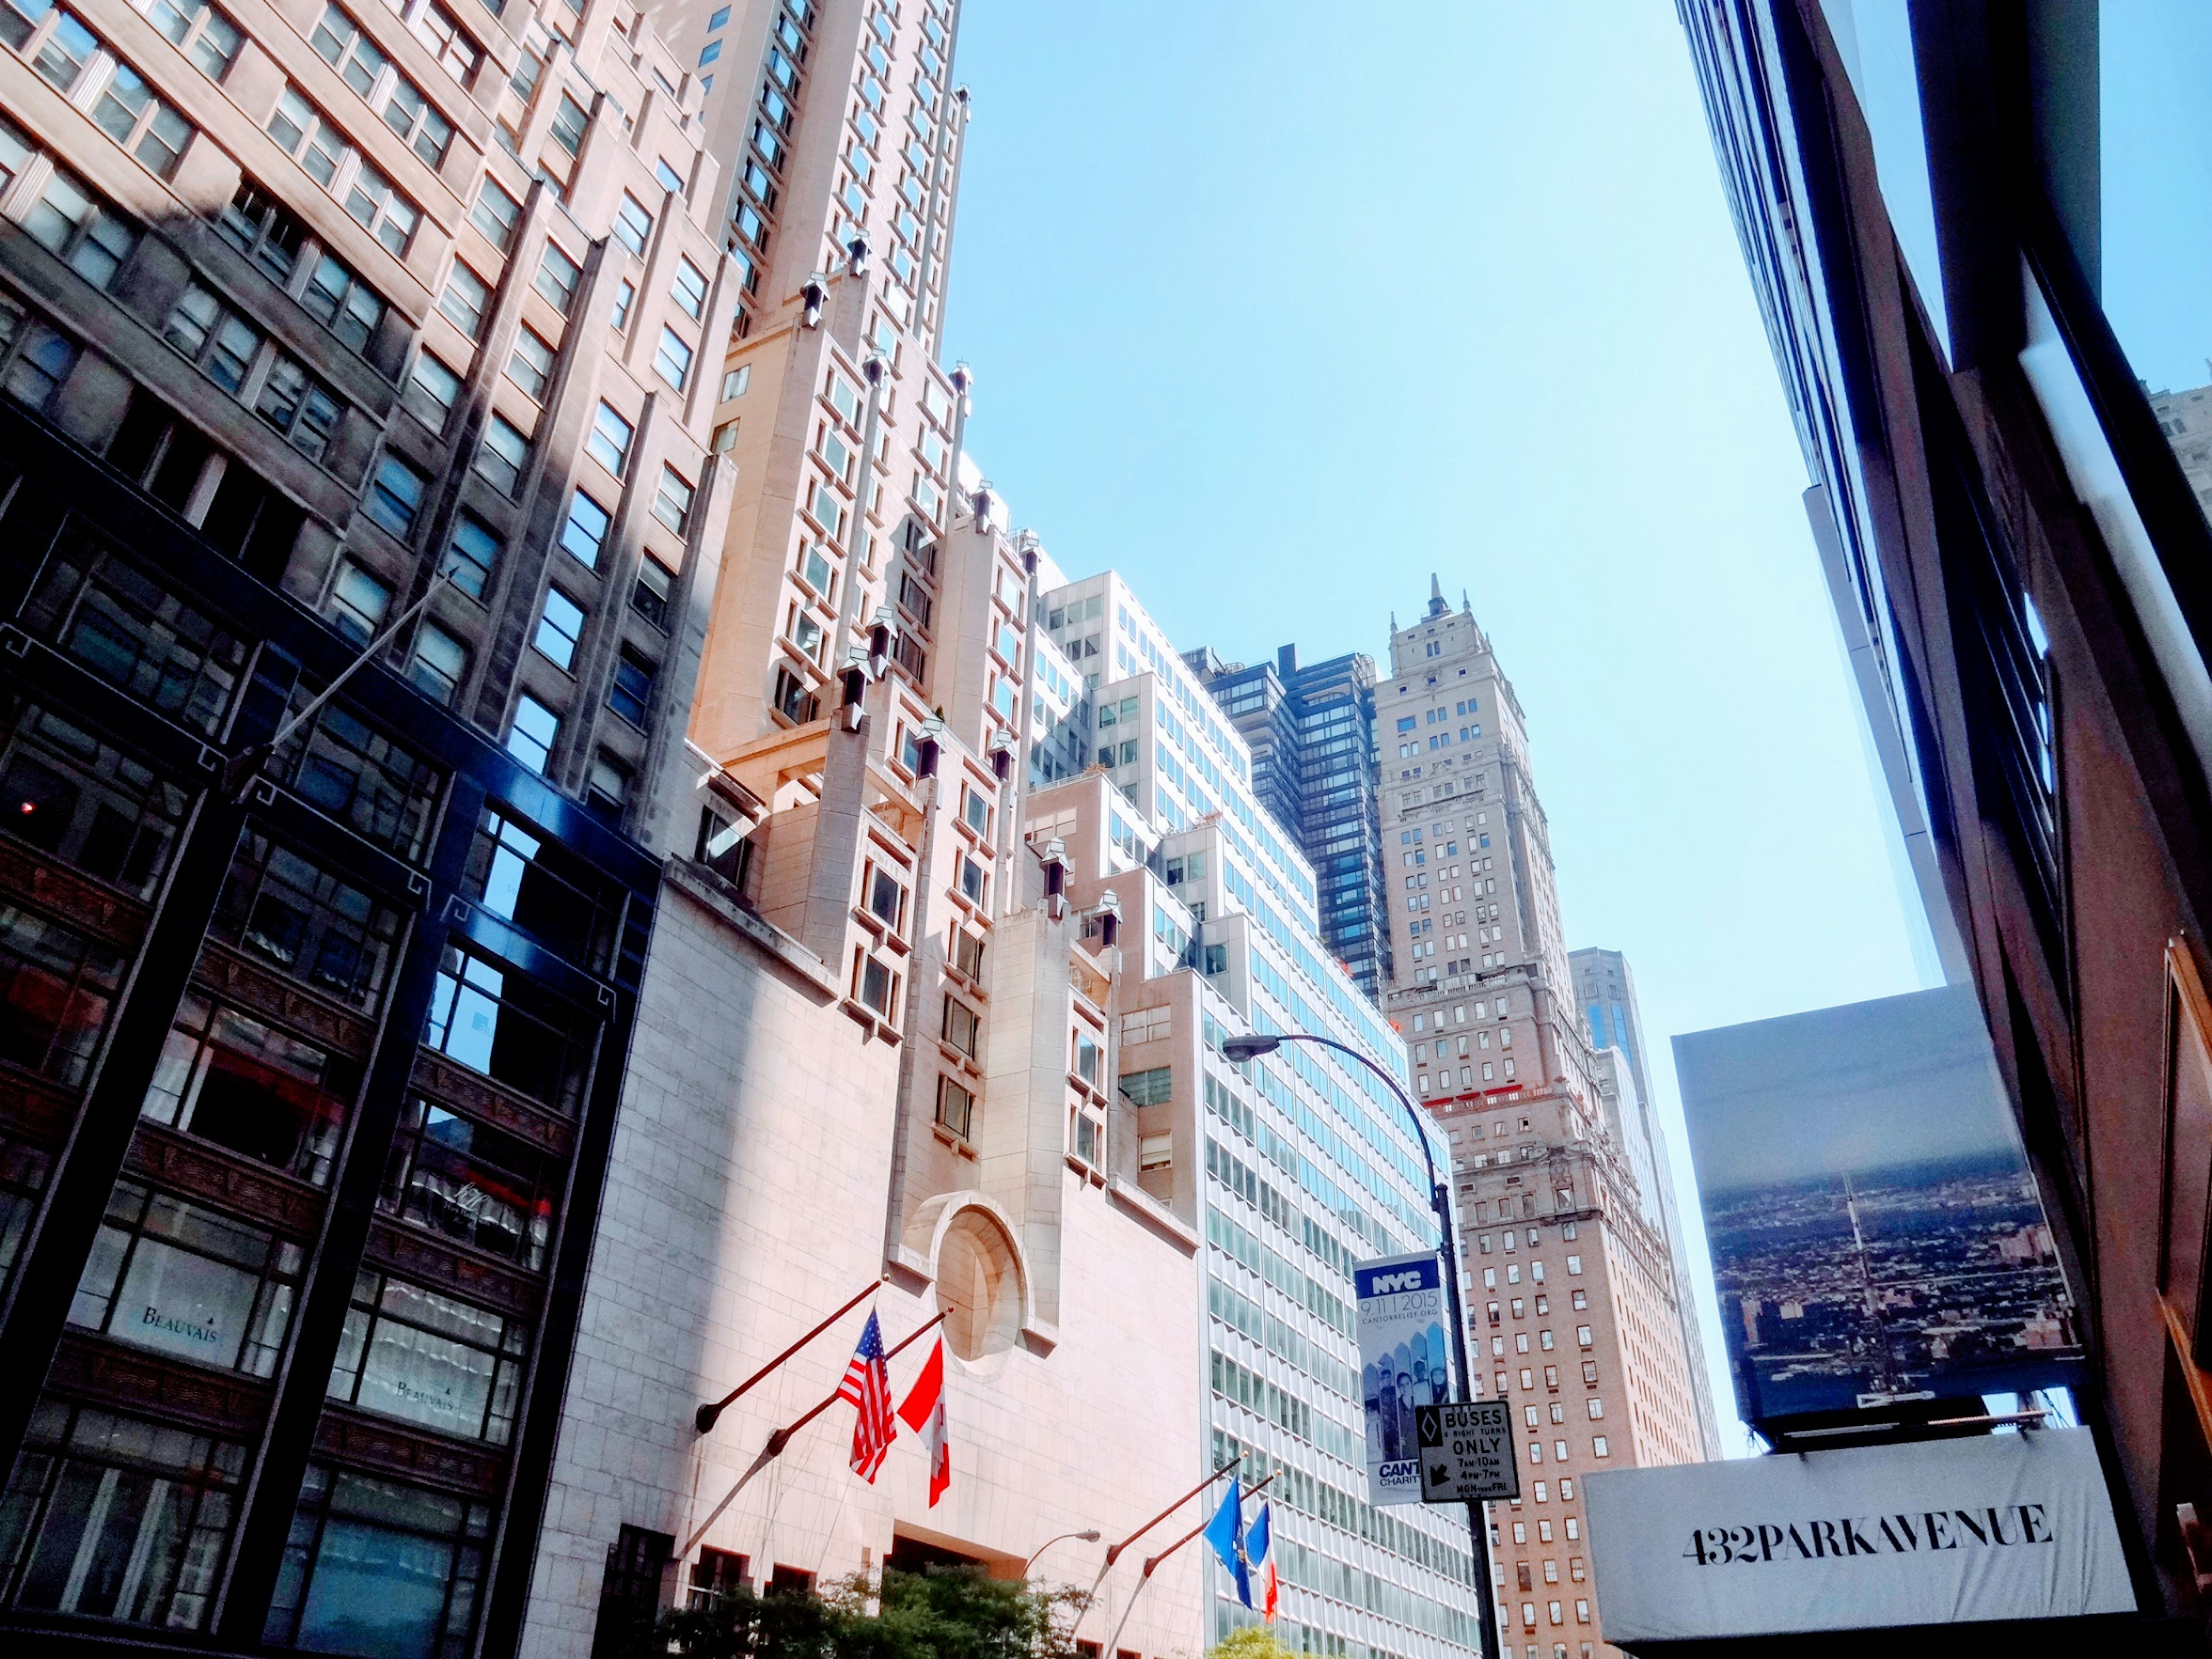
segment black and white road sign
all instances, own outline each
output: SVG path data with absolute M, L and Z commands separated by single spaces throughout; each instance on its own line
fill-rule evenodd
M 1423 1500 L 1432 1503 L 1513 1498 L 1519 1497 L 1518 1469 L 1506 1401 L 1497 1400 L 1419 1407 L 1415 1413 Z

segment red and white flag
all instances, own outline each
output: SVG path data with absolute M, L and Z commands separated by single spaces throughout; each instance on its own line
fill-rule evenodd
M 928 1504 L 933 1508 L 950 1483 L 949 1447 L 945 1405 L 944 1346 L 940 1337 L 897 1413 L 913 1431 L 922 1435 L 930 1456 Z
M 872 1484 L 895 1436 L 887 1363 L 877 1316 L 872 1310 L 836 1396 L 855 1404 L 857 1413 L 851 1450 L 851 1468 Z

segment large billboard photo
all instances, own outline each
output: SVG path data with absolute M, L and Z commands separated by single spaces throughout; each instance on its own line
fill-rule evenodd
M 1941 1398 L 2029 1391 L 2069 1382 L 2081 1359 L 2076 1316 L 1971 988 L 1950 988 L 1674 1037 L 1674 1047 L 1726 1340 L 1741 1413 L 1747 1422 Z
M 1451 1400 L 1445 1320 L 1449 1319 L 1440 1259 L 1433 1252 L 1360 1262 L 1353 1269 L 1370 1501 L 1378 1505 L 1422 1502 L 1415 1408 Z

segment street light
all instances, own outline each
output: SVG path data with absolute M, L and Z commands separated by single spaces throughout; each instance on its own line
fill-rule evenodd
M 1421 1111 L 1391 1074 L 1360 1051 L 1334 1040 L 1309 1033 L 1286 1032 L 1228 1036 L 1220 1048 L 1226 1060 L 1238 1065 L 1279 1049 L 1285 1042 L 1303 1042 L 1337 1050 L 1375 1074 L 1405 1109 L 1413 1124 L 1431 1183 L 1431 1205 L 1438 1231 L 1450 1316 L 1452 1352 L 1462 1389 L 1471 1399 L 1473 1380 L 1464 1342 L 1465 1322 L 1460 1293 L 1456 1254 L 1449 1218 L 1447 1186 L 1439 1181 Z M 1486 1523 L 1480 1501 L 1470 1500 L 1467 1506 L 1476 1555 L 1479 1611 L 1486 1629 L 1485 1646 L 1498 1640 Z
M 1025 1583 L 1036 1560 L 1054 1544 L 1071 1540 L 1090 1542 L 1097 1542 L 1103 1534 L 1096 1528 L 1064 1533 L 1048 1540 L 1035 1551 L 1025 1564 L 1024 1575 Z

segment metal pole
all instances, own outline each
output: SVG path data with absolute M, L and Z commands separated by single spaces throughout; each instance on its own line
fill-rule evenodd
M 1338 1050 L 1376 1075 L 1404 1107 L 1413 1121 L 1431 1182 L 1431 1204 L 1439 1231 L 1440 1247 L 1450 1314 L 1453 1358 L 1466 1398 L 1474 1398 L 1474 1380 L 1465 1349 L 1465 1320 L 1459 1285 L 1456 1251 L 1450 1222 L 1448 1187 L 1438 1180 L 1421 1112 L 1391 1075 L 1366 1055 L 1344 1043 L 1310 1033 L 1268 1033 L 1281 1042 L 1306 1042 Z M 1475 1560 L 1479 1613 L 1486 1629 L 1480 1651 L 1498 1652 L 1498 1638 L 1485 1504 L 1471 1499 L 1467 1505 Z
M 1097 1541 L 1101 1534 L 1096 1528 L 1064 1533 L 1048 1539 L 1034 1552 L 1024 1564 L 1024 1583 L 1037 1559 L 1054 1544 L 1070 1540 L 1081 1540 L 1086 1541 Z
M 1198 1527 L 1175 1540 L 1157 1556 L 1147 1558 L 1143 1565 L 1139 1584 L 1134 1588 L 1122 1615 L 1106 1646 L 1108 1653 L 1118 1652 L 1118 1639 L 1138 1600 L 1156 1569 L 1182 1547 L 1200 1534 L 1212 1522 L 1210 1517 Z M 1253 1487 L 1251 1492 L 1240 1496 L 1240 1524 L 1242 1500 L 1263 1492 L 1275 1477 L 1271 1474 Z
M 818 1403 L 791 1425 L 774 1431 L 764 1447 L 763 1456 L 769 1459 L 778 1456 L 799 1431 L 844 1396 L 841 1391 L 832 1395 Z M 885 1356 L 886 1363 L 918 1339 L 943 1322 L 948 1315 L 942 1311 L 889 1350 Z
M 226 792 L 234 799 L 240 798 L 269 758 L 342 690 L 360 670 L 382 653 L 392 641 L 432 601 L 454 575 L 450 567 L 441 571 L 426 587 L 423 592 L 370 642 L 316 696 L 281 725 L 270 738 L 247 747 L 227 763 L 224 781 Z
M 879 1282 L 872 1282 L 718 1401 L 701 1403 L 695 1414 L 695 1431 L 702 1435 L 712 1431 L 721 1412 L 763 1379 L 863 1300 L 880 1289 Z

